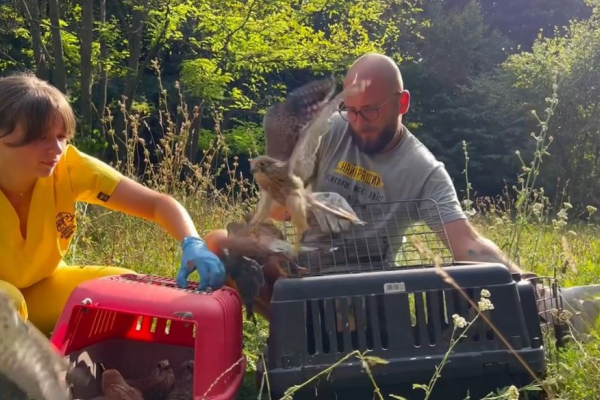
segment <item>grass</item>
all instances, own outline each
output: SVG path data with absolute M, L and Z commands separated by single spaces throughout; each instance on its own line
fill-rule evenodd
M 530 163 L 523 162 L 523 174 L 520 178 L 521 187 L 506 189 L 505 195 L 497 198 L 472 198 L 470 184 L 463 202 L 472 222 L 480 232 L 500 246 L 525 270 L 548 276 L 557 275 L 562 286 L 594 284 L 600 271 L 600 231 L 591 218 L 575 222 L 570 214 L 571 205 L 562 199 L 553 201 L 559 206 L 555 208 L 535 184 L 541 162 L 552 139 L 547 136 L 549 122 L 558 103 L 556 96 L 550 99 L 545 119 L 540 120 L 540 133 L 535 139 L 538 147 Z M 161 161 L 149 167 L 142 177 L 134 173 L 133 153 L 136 146 L 146 149 L 144 141 L 137 136 L 140 120 L 138 116 L 126 116 L 133 134 L 126 142 L 129 155 L 115 165 L 124 173 L 160 191 L 171 194 L 186 206 L 202 235 L 215 228 L 222 228 L 229 221 L 239 218 L 244 208 L 252 206 L 252 202 L 242 202 L 242 196 L 252 195 L 254 190 L 247 179 L 242 179 L 236 172 L 237 160 L 227 158 L 227 151 L 217 125 L 217 139 L 213 146 L 204 153 L 204 160 L 192 166 L 184 155 L 184 145 L 195 117 L 194 111 L 189 111 L 180 93 L 174 93 L 180 100 L 177 117 L 162 112 Z M 181 253 L 178 244 L 157 225 L 98 207 L 78 204 L 79 228 L 66 260 L 71 265 L 91 264 L 124 266 L 140 272 L 175 277 Z M 549 378 L 544 384 L 560 399 L 583 399 L 600 398 L 600 340 L 594 330 L 594 338 L 586 343 L 573 342 L 561 354 L 559 362 L 550 363 Z M 268 325 L 260 318 L 257 326 L 244 320 L 245 352 L 248 358 L 247 379 L 239 396 L 244 399 L 257 398 L 257 391 L 252 384 L 252 374 L 260 360 L 256 357 L 268 334 Z M 225 170 L 231 179 L 226 189 L 219 191 L 215 186 L 215 175 Z M 356 351 L 348 356 L 360 358 L 368 374 L 370 365 L 385 361 L 371 358 Z M 490 395 L 490 399 L 515 399 L 512 389 L 502 393 Z M 422 389 L 426 399 L 443 363 L 428 385 L 419 385 L 416 389 Z M 465 143 L 465 178 L 468 184 L 468 150 Z M 173 178 L 179 176 L 182 169 L 187 171 L 187 178 L 180 182 Z M 123 136 L 112 131 L 114 146 Z M 220 165 L 214 165 L 219 155 L 228 160 Z M 383 398 L 378 392 L 377 383 L 373 381 L 375 398 Z M 166 104 L 167 94 L 162 90 L 161 106 Z M 593 218 L 594 208 L 588 208 L 589 215 Z M 154 65 L 161 85 L 158 65 Z M 112 127 L 112 120 L 107 120 L 107 125 Z

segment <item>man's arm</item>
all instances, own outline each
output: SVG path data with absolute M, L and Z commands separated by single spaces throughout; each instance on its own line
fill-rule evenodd
M 475 261 L 501 263 L 507 266 L 512 273 L 522 273 L 521 269 L 505 255 L 499 247 L 495 243 L 481 235 L 470 223 L 467 219 L 459 219 L 446 223 L 444 227 L 447 237 L 447 243 L 442 229 L 436 229 L 440 238 L 451 250 L 456 261 Z
M 422 203 L 420 211 L 422 215 L 426 216 L 426 222 L 433 231 L 437 233 L 444 245 L 451 250 L 456 261 L 472 261 L 502 263 L 513 273 L 522 273 L 521 269 L 506 256 L 496 244 L 482 235 L 472 226 L 460 205 L 456 191 L 449 175 L 440 162 L 427 177 L 424 186 L 423 197 L 431 199 L 435 201 L 440 214 L 438 215 L 427 202 Z

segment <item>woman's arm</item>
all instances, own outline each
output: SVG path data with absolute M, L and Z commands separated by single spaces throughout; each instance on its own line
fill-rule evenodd
M 157 192 L 138 183 L 127 177 L 123 177 L 111 196 L 105 204 L 105 207 L 147 220 L 158 224 L 176 240 L 181 243 L 185 237 L 198 237 L 199 235 L 189 214 L 183 206 L 176 200 L 170 196 Z
M 193 271 L 197 270 L 200 277 L 199 290 L 205 290 L 210 287 L 216 290 L 225 284 L 225 271 L 224 266 L 218 257 L 208 249 L 204 240 L 200 239 L 191 217 L 184 207 L 176 200 L 170 196 L 152 190 L 124 176 L 118 184 L 110 197 L 105 204 L 107 208 L 118 211 L 150 221 L 157 223 L 180 243 L 183 252 L 176 280 L 177 284 L 181 287 L 187 287 L 187 278 Z

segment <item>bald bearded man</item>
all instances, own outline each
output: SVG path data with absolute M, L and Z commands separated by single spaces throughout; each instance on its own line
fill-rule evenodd
M 372 81 L 365 91 L 345 98 L 343 110 L 332 115 L 330 122 L 330 130 L 322 139 L 317 158 L 317 171 L 310 185 L 312 192 L 335 192 L 342 196 L 354 207 L 379 203 L 386 206 L 386 213 L 374 222 L 369 210 L 365 212 L 372 237 L 366 237 L 370 261 L 376 252 L 384 252 L 383 260 L 392 255 L 402 244 L 401 238 L 392 244 L 390 236 L 402 238 L 406 226 L 398 226 L 397 216 L 400 208 L 408 205 L 393 203 L 402 200 L 431 199 L 436 202 L 439 213 L 431 209 L 431 203 L 424 202 L 420 205 L 415 205 L 408 217 L 415 223 L 418 216 L 434 230 L 451 250 L 455 259 L 461 261 L 499 262 L 507 266 L 511 272 L 522 272 L 493 242 L 483 236 L 471 225 L 462 209 L 451 179 L 444 166 L 402 123 L 402 117 L 409 110 L 410 94 L 405 89 L 399 68 L 391 58 L 377 53 L 368 53 L 354 62 L 349 69 L 344 80 L 345 87 L 356 80 L 367 79 Z M 330 239 L 330 233 L 315 224 L 302 240 L 308 245 Z M 206 236 L 210 250 L 218 253 L 218 239 L 227 233 L 215 231 Z M 274 205 L 270 216 L 279 221 L 288 216 L 282 206 Z M 270 298 L 270 287 L 264 290 L 264 300 L 259 313 L 263 314 Z M 352 232 L 347 240 L 350 246 L 356 246 L 356 232 Z M 347 251 L 341 250 L 341 256 L 352 257 L 353 247 Z M 382 242 L 380 232 L 388 232 L 387 242 Z M 336 264 L 340 264 L 340 252 L 335 257 Z M 323 263 L 323 256 L 321 252 L 318 262 Z

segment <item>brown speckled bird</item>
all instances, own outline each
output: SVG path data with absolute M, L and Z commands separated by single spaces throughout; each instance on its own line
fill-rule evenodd
M 369 81 L 360 81 L 350 84 L 340 93 L 332 98 L 335 87 L 335 81 L 331 78 L 311 82 L 291 92 L 284 102 L 272 106 L 265 115 L 263 124 L 266 143 L 266 154 L 250 160 L 251 173 L 258 184 L 260 197 L 256 213 L 251 222 L 252 227 L 257 230 L 257 224 L 267 217 L 274 201 L 287 208 L 297 232 L 294 246 L 295 254 L 299 252 L 300 238 L 309 228 L 307 214 L 309 209 L 322 211 L 350 221 L 355 224 L 364 224 L 349 207 L 340 207 L 319 199 L 305 187 L 315 171 L 316 155 L 323 135 L 327 133 L 327 124 L 333 112 L 337 110 L 344 96 L 363 91 L 369 85 Z
M 193 396 L 193 384 L 194 364 L 194 360 L 189 360 L 182 363 L 177 371 L 175 384 L 173 389 L 169 395 L 165 400 L 192 400 Z
M 247 318 L 256 321 L 253 309 L 255 301 L 260 300 L 261 295 L 265 295 L 279 278 L 290 275 L 284 266 L 287 262 L 293 274 L 303 274 L 307 270 L 297 265 L 293 259 L 294 254 L 292 244 L 284 240 L 284 235 L 270 219 L 258 223 L 258 231 L 256 235 L 248 223 L 252 219 L 252 214 L 247 214 L 242 221 L 235 221 L 227 224 L 228 236 L 220 238 L 217 247 L 216 253 L 223 263 L 228 277 L 236 284 L 228 284 L 238 290 L 245 304 Z M 301 250 L 308 251 L 317 249 L 303 246 Z M 265 283 L 269 287 L 263 290 Z
M 145 400 L 140 390 L 127 384 L 120 372 L 114 369 L 108 369 L 102 373 L 102 381 L 101 385 L 105 400 Z
M 163 400 L 173 388 L 175 380 L 175 376 L 171 366 L 168 360 L 160 360 L 155 366 L 148 377 L 137 379 L 128 379 L 126 382 L 133 387 L 139 389 L 142 393 L 145 400 Z

